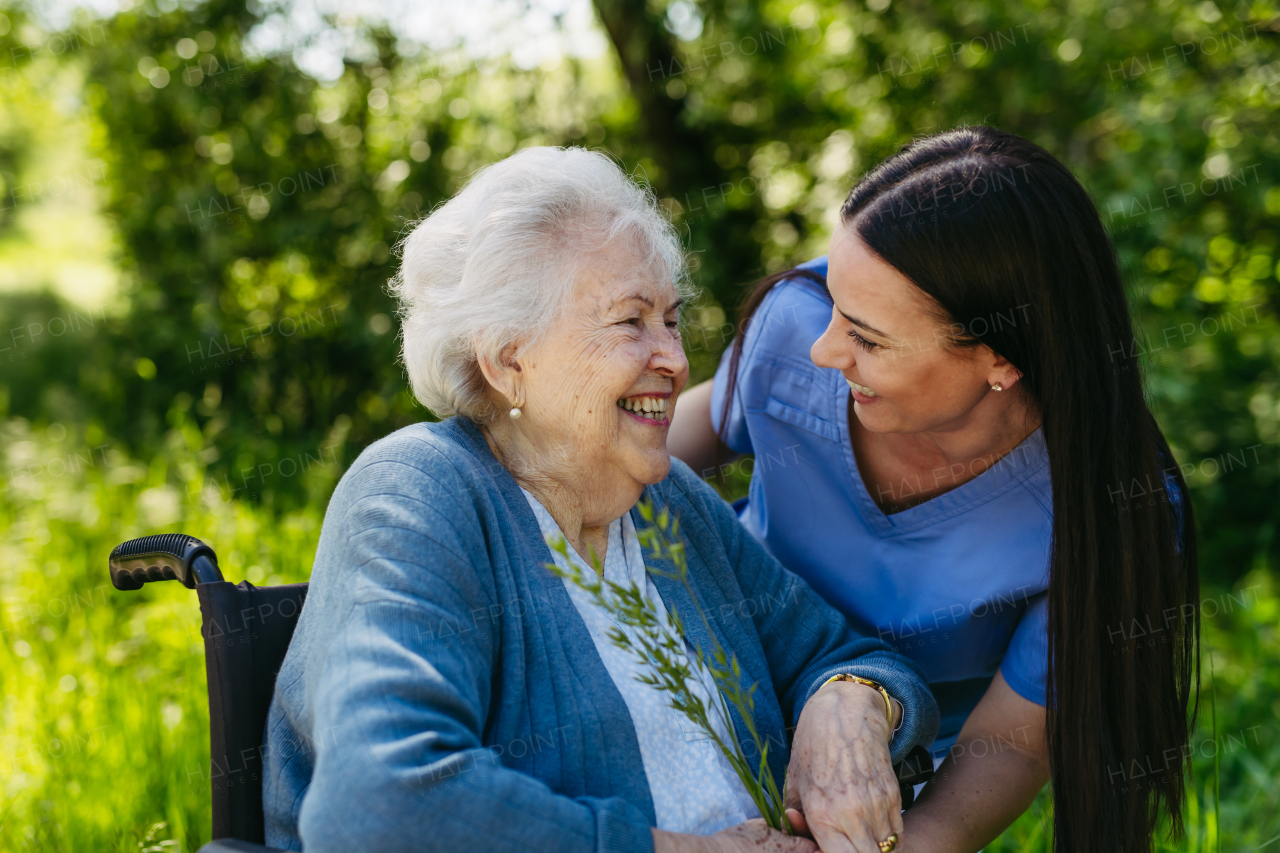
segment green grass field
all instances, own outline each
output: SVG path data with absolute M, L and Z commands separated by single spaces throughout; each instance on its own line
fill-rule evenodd
M 193 851 L 209 838 L 208 743 L 205 675 L 196 596 L 176 583 L 153 585 L 134 593 L 117 593 L 109 584 L 106 555 L 121 540 L 152 533 L 184 531 L 214 544 L 228 580 L 275 584 L 307 579 L 328 493 L 340 472 L 332 464 L 314 466 L 302 475 L 315 498 L 305 510 L 287 513 L 232 499 L 204 477 L 205 446 L 200 434 L 175 411 L 166 450 L 147 464 L 126 458 L 92 434 L 70 435 L 59 425 L 37 430 L 17 419 L 0 424 L 2 546 L 0 676 L 3 722 L 0 738 L 0 851 Z M 1251 852 L 1280 835 L 1280 633 L 1280 596 L 1268 567 L 1260 564 L 1233 590 L 1205 590 L 1204 697 L 1196 736 L 1186 839 L 1162 844 L 1166 850 Z M 1045 796 L 989 850 L 1048 851 L 1049 801 Z

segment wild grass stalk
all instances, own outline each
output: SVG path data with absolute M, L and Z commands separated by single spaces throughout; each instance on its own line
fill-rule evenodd
M 568 571 L 551 562 L 548 569 L 582 589 L 620 625 L 634 630 L 632 634 L 615 626 L 607 636 L 616 646 L 631 653 L 644 669 L 637 680 L 667 695 L 670 706 L 688 719 L 710 739 L 723 754 L 769 826 L 791 835 L 791 828 L 785 812 L 785 790 L 779 791 L 768 764 L 769 745 L 754 724 L 754 695 L 759 683 L 744 687 L 739 659 L 720 644 L 689 580 L 685 550 L 679 534 L 679 521 L 665 508 L 655 514 L 652 504 L 645 502 L 638 507 L 647 526 L 636 533 L 649 559 L 671 563 L 672 571 L 648 567 L 649 574 L 667 577 L 682 584 L 711 641 L 710 651 L 694 644 L 692 653 L 697 666 L 710 671 L 717 689 L 709 705 L 693 687 L 695 676 L 687 650 L 683 617 L 669 605 L 664 618 L 637 583 L 621 584 L 605 579 L 599 556 L 590 553 L 591 574 L 572 558 L 564 537 L 549 539 L 548 546 L 563 557 Z M 736 736 L 722 737 L 711 716 L 716 713 L 732 733 L 733 729 L 729 706 L 736 708 L 760 758 L 755 765 L 746 757 Z

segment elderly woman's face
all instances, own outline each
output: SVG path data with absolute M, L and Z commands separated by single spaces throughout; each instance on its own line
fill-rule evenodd
M 520 427 L 536 436 L 541 447 L 558 447 L 566 456 L 557 463 L 609 478 L 621 475 L 647 485 L 666 477 L 671 465 L 665 442 L 674 405 L 689 376 L 677 324 L 680 300 L 674 287 L 662 270 L 649 264 L 630 240 L 617 239 L 582 263 L 566 314 L 536 347 L 519 352 L 525 407 Z

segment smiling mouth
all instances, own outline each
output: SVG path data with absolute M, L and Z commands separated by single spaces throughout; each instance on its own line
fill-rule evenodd
M 641 420 L 662 424 L 668 423 L 667 412 L 668 399 L 664 397 L 644 396 L 637 396 L 617 400 L 617 406 Z
M 846 382 L 851 389 L 867 397 L 875 397 L 879 395 L 868 387 L 852 382 L 846 378 Z

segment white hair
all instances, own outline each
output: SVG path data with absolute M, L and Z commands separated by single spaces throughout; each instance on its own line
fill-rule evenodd
M 438 417 L 462 414 L 484 423 L 493 417 L 487 383 L 478 367 L 480 357 L 497 364 L 501 350 L 514 343 L 534 344 L 565 308 L 581 260 L 622 234 L 633 236 L 650 263 L 657 264 L 683 297 L 690 295 L 685 253 L 679 237 L 648 187 L 633 182 L 607 154 L 579 148 L 533 147 L 479 170 L 459 193 L 421 220 L 401 243 L 402 267 L 390 284 L 401 308 L 404 360 L 415 397 Z

